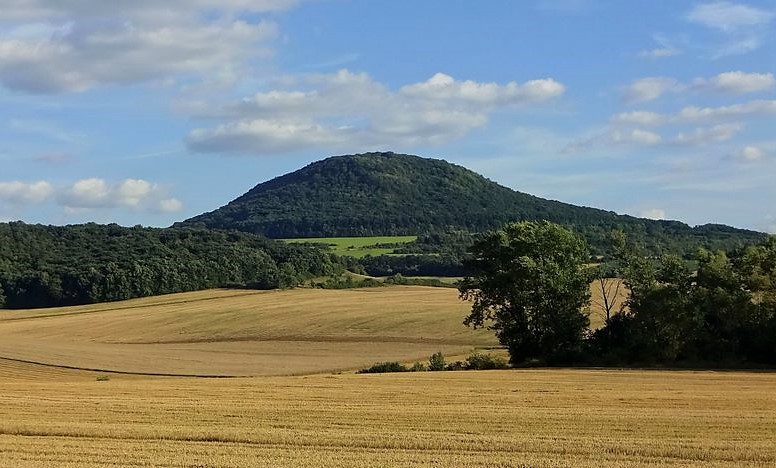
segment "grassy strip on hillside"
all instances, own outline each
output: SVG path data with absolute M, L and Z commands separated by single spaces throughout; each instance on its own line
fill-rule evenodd
M 288 243 L 304 244 L 306 243 L 323 244 L 327 245 L 332 253 L 343 256 L 348 256 L 359 258 L 369 255 L 376 256 L 394 254 L 394 250 L 402 245 L 415 241 L 418 236 L 375 236 L 371 237 L 346 237 L 312 238 L 282 239 Z

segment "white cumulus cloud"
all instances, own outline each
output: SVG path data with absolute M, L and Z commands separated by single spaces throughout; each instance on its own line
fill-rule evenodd
M 17 205 L 38 204 L 47 200 L 52 194 L 54 190 L 51 184 L 45 181 L 40 181 L 29 183 L 18 181 L 12 181 L 8 182 L 0 182 L 0 201 L 8 204 Z
M 683 121 L 706 121 L 730 118 L 736 118 L 776 114 L 776 100 L 756 100 L 743 103 L 726 106 L 710 107 L 701 107 L 691 106 L 683 108 L 674 118 Z
M 624 98 L 627 102 L 634 103 L 653 101 L 669 93 L 682 93 L 691 91 L 698 92 L 706 92 L 728 94 L 742 94 L 762 92 L 776 88 L 776 79 L 772 73 L 750 73 L 739 71 L 729 71 L 709 78 L 699 77 L 688 83 L 683 83 L 673 78 L 665 77 L 649 77 L 635 80 L 624 88 Z
M 726 1 L 719 1 L 715 2 L 698 4 L 687 15 L 688 20 L 702 25 L 708 27 L 717 29 L 726 32 L 731 32 L 766 24 L 773 20 L 775 15 L 773 11 L 769 11 L 743 4 Z
M 776 100 L 754 100 L 726 106 L 707 107 L 687 106 L 675 113 L 658 113 L 650 111 L 635 111 L 616 114 L 611 119 L 612 124 L 626 125 L 659 126 L 673 124 L 689 124 L 706 123 L 730 120 L 737 120 L 776 115 Z
M 133 210 L 171 212 L 182 209 L 182 203 L 176 199 L 169 197 L 167 191 L 161 185 L 141 179 L 126 179 L 120 182 L 112 184 L 101 178 L 90 178 L 77 181 L 71 185 L 62 189 L 58 196 L 58 203 L 66 208 L 73 210 L 92 209 L 127 208 Z
M 142 82 L 195 79 L 232 79 L 239 75 L 249 61 L 269 53 L 269 41 L 278 35 L 278 28 L 273 22 L 265 20 L 245 21 L 236 15 L 240 12 L 255 13 L 286 8 L 295 3 L 287 1 L 229 1 L 219 2 L 207 0 L 154 2 L 143 0 L 129 2 L 29 0 L 8 0 L 0 9 L 0 22 L 5 22 L 6 27 L 0 29 L 0 83 L 9 89 L 31 93 L 79 92 L 103 85 L 124 85 Z
M 65 206 L 73 208 L 87 208 L 104 207 L 110 205 L 113 201 L 109 199 L 110 195 L 110 190 L 105 180 L 97 178 L 91 178 L 89 179 L 79 180 L 61 194 L 60 200 Z
M 221 119 L 214 127 L 194 129 L 187 138 L 187 147 L 196 152 L 231 152 L 257 154 L 283 153 L 306 148 L 356 148 L 399 147 L 420 144 L 436 144 L 450 141 L 487 124 L 489 114 L 497 110 L 538 104 L 562 95 L 566 89 L 562 84 L 550 78 L 529 81 L 524 83 L 511 82 L 503 84 L 457 80 L 446 74 L 438 73 L 425 81 L 404 86 L 395 91 L 374 80 L 367 74 L 341 70 L 336 73 L 293 77 L 287 81 L 291 89 L 277 89 L 261 92 L 232 104 L 216 106 L 205 103 L 188 103 L 181 106 L 194 116 Z
M 734 153 L 733 156 L 736 159 L 743 162 L 748 162 L 748 163 L 760 161 L 766 158 L 766 154 L 765 150 L 759 147 L 750 145 L 742 148 Z
M 443 73 L 438 73 L 424 82 L 405 86 L 400 89 L 400 93 L 411 98 L 441 101 L 446 103 L 457 102 L 482 106 L 499 106 L 541 101 L 562 95 L 565 90 L 563 85 L 552 79 L 545 79 L 533 80 L 521 85 L 515 82 L 500 85 L 496 83 L 480 83 L 469 80 L 463 81 L 457 81 L 452 77 Z
M 140 179 L 128 179 L 118 182 L 112 183 L 100 178 L 87 178 L 62 186 L 56 186 L 47 181 L 27 182 L 16 181 L 0 182 L 0 206 L 24 207 L 52 202 L 64 208 L 68 213 L 94 209 L 127 209 L 135 211 L 171 213 L 179 211 L 184 207 L 180 200 L 170 197 L 167 188 L 159 184 Z
M 633 143 L 645 145 L 654 145 L 662 142 L 662 137 L 658 134 L 652 132 L 639 129 L 635 129 L 628 132 L 623 132 L 618 130 L 611 133 L 611 141 L 615 143 Z
M 776 79 L 772 73 L 747 73 L 739 71 L 733 71 L 720 74 L 709 79 L 704 79 L 700 78 L 695 80 L 694 85 L 700 89 L 733 94 L 753 93 L 773 89 L 776 85 Z
M 103 0 L 4 0 L 3 7 L 0 11 L 0 20 L 37 20 L 46 19 L 59 20 L 80 17 L 90 18 L 95 17 L 118 16 L 151 21 L 166 22 L 177 17 L 194 12 L 249 12 L 258 13 L 288 9 L 300 2 L 293 0 L 138 0 L 115 2 L 107 2 Z
M 639 54 L 640 57 L 647 58 L 656 59 L 676 56 L 682 54 L 682 51 L 676 48 L 670 47 L 659 47 L 651 49 L 642 51 Z
M 625 101 L 634 103 L 643 102 L 654 100 L 669 92 L 679 92 L 684 88 L 679 81 L 673 78 L 661 77 L 649 77 L 636 80 L 626 87 L 624 93 Z
M 662 136 L 657 133 L 641 129 L 633 129 L 625 130 L 624 129 L 608 129 L 601 133 L 575 141 L 566 146 L 563 151 L 566 153 L 576 153 L 599 147 L 610 147 L 614 145 L 621 146 L 635 146 L 648 147 L 660 145 L 664 141 Z
M 169 199 L 164 199 L 160 201 L 158 207 L 160 212 L 167 213 L 173 213 L 181 211 L 183 209 L 183 205 L 181 201 L 175 198 L 167 198 Z
M 713 143 L 717 143 L 730 140 L 736 135 L 743 130 L 744 125 L 736 123 L 722 124 L 710 127 L 701 128 L 697 128 L 690 132 L 683 132 L 678 134 L 674 140 L 675 144 L 688 146 L 701 146 Z
M 644 50 L 638 53 L 638 56 L 642 58 L 653 59 L 659 59 L 681 55 L 683 51 L 673 43 L 675 42 L 665 35 L 661 34 L 654 34 L 653 38 L 658 47 L 650 49 Z
M 665 116 L 656 112 L 646 111 L 634 111 L 617 114 L 611 119 L 613 123 L 622 124 L 628 124 L 652 126 L 656 126 L 661 124 L 664 122 Z
M 643 210 L 639 213 L 639 217 L 648 219 L 657 220 L 666 220 L 666 214 L 665 210 L 657 208 L 652 208 L 650 209 Z
M 729 1 L 717 1 L 697 4 L 688 14 L 686 18 L 691 22 L 709 28 L 718 33 L 720 40 L 705 40 L 703 47 L 708 50 L 712 59 L 719 59 L 727 56 L 745 54 L 758 49 L 768 40 L 768 26 L 776 17 L 776 10 L 759 8 L 742 3 L 736 3 Z

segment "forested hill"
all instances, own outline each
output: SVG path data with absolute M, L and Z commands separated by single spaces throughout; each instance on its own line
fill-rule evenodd
M 515 220 L 548 220 L 569 226 L 586 237 L 594 247 L 602 245 L 612 229 L 621 229 L 654 250 L 683 250 L 700 246 L 731 248 L 763 239 L 764 234 L 718 225 L 709 225 L 693 228 L 680 222 L 646 220 L 597 209 L 582 207 L 544 199 L 508 189 L 466 168 L 444 161 L 388 152 L 331 157 L 259 185 L 222 208 L 184 221 L 181 226 L 227 229 L 263 234 L 272 238 L 394 235 L 409 235 L 454 229 L 482 232 Z
M 338 260 L 322 250 L 287 244 L 245 233 L 181 229 L 126 228 L 115 225 L 89 224 L 59 227 L 16 223 L 0 224 L 0 307 L 26 308 L 84 304 L 227 286 L 245 286 L 260 289 L 294 286 L 300 281 L 313 277 L 330 275 L 341 270 Z

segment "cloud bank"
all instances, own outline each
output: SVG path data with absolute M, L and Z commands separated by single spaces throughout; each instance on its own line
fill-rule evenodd
M 63 1 L 51 0 L 11 0 L 4 2 L 0 11 L 0 84 L 14 91 L 43 94 L 50 93 L 79 92 L 106 85 L 128 85 L 145 82 L 159 82 L 213 79 L 232 80 L 243 70 L 247 61 L 270 54 L 269 42 L 278 35 L 278 28 L 273 22 L 265 20 L 243 20 L 241 14 L 258 13 L 289 8 L 296 2 L 284 0 L 229 0 L 225 1 L 193 0 L 110 2 L 94 0 Z
M 160 185 L 141 179 L 128 179 L 112 184 L 101 178 L 81 179 L 66 186 L 56 187 L 48 181 L 26 182 L 16 181 L 0 182 L 0 205 L 19 207 L 43 204 L 49 202 L 53 202 L 67 210 L 85 210 L 123 208 L 135 211 L 163 213 L 179 212 L 184 207 L 178 199 L 169 196 L 167 189 Z
M 565 86 L 551 78 L 533 80 L 521 84 L 514 82 L 503 84 L 458 80 L 440 72 L 425 81 L 404 86 L 395 91 L 374 80 L 367 74 L 342 70 L 334 74 L 305 76 L 291 79 L 291 83 L 302 89 L 282 89 L 259 93 L 232 104 L 213 106 L 206 103 L 187 103 L 187 110 L 197 117 L 222 119 L 222 123 L 214 127 L 194 129 L 188 136 L 187 145 L 193 152 L 268 154 L 287 152 L 309 148 L 364 148 L 385 146 L 396 147 L 444 143 L 463 136 L 487 123 L 490 114 L 499 110 L 536 105 L 562 96 Z

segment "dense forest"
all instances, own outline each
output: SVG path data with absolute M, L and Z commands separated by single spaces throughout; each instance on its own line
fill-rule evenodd
M 0 307 L 15 308 L 28 308 L 84 304 L 227 286 L 266 289 L 293 286 L 312 277 L 336 274 L 342 270 L 338 259 L 323 250 L 282 243 L 247 233 L 210 231 L 187 229 L 159 229 L 92 224 L 58 227 L 15 223 L 0 224 Z
M 764 240 L 765 234 L 718 225 L 706 225 L 693 228 L 681 222 L 648 220 L 544 199 L 511 190 L 463 167 L 440 160 L 390 153 L 370 153 L 328 158 L 259 185 L 222 208 L 184 221 L 179 226 L 238 230 L 280 238 L 392 235 L 414 235 L 455 231 L 483 232 L 497 228 L 507 222 L 526 220 L 548 220 L 571 228 L 585 238 L 594 254 L 608 254 L 608 236 L 613 229 L 623 230 L 630 239 L 642 245 L 653 255 L 668 253 L 690 256 L 699 248 L 731 250 Z

